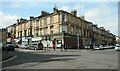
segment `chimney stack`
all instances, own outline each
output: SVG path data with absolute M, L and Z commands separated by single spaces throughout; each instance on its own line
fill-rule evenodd
M 77 10 L 75 9 L 76 10 L 72 10 L 71 13 L 72 14 L 76 16 L 77 16 Z
M 101 27 L 99 28 L 105 31 L 105 28 L 103 27 Z
M 34 16 L 30 16 L 30 20 L 33 20 L 34 18 Z
M 44 16 L 49 15 L 49 12 L 45 11 L 41 11 L 41 15 Z
M 23 22 L 23 18 L 22 19 L 21 17 L 20 22 Z
M 110 30 L 107 30 L 108 33 L 110 33 Z
M 85 20 L 85 16 L 80 16 L 81 19 Z
M 54 14 L 58 13 L 58 8 L 57 10 L 56 3 L 53 9 L 53 13 L 56 13 Z
M 17 23 L 19 23 L 19 19 L 17 19 Z

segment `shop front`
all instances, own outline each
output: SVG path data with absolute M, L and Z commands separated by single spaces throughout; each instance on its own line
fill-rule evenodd
M 51 35 L 41 36 L 42 38 L 42 42 L 44 40 L 45 41 L 49 41 L 53 42 L 55 38 L 55 41 L 57 48 L 60 48 L 62 44 L 66 46 L 66 48 L 71 49 L 77 49 L 79 47 L 80 48 L 81 43 L 80 36 L 78 39 L 78 36 L 68 34 L 62 33 L 61 34 L 57 34 Z M 51 44 L 52 46 L 52 43 Z

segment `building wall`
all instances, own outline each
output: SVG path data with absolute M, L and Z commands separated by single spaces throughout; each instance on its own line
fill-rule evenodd
M 59 31 L 59 16 L 57 15 L 52 15 L 54 16 L 47 17 L 45 17 L 38 19 L 37 26 L 34 26 L 37 24 L 33 23 L 37 21 L 33 20 L 32 23 L 32 27 L 33 31 L 32 32 L 34 36 L 36 32 L 34 31 L 38 31 L 37 32 L 40 36 L 40 28 L 42 30 L 42 34 L 41 35 L 45 35 L 45 28 L 46 30 L 47 28 L 47 33 L 46 34 L 50 34 L 50 26 L 54 26 L 53 27 L 54 32 L 52 33 L 58 33 Z M 50 21 L 51 17 L 52 17 L 52 21 Z M 46 25 L 44 24 L 45 22 L 46 20 Z M 42 25 L 39 24 L 43 23 L 42 24 Z
M 16 38 L 18 38 L 18 32 L 19 28 L 18 30 L 18 25 L 16 25 Z

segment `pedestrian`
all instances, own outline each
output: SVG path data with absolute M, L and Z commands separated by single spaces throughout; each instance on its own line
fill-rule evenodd
M 62 43 L 61 45 L 61 50 L 62 52 L 64 47 Z
M 47 47 L 47 43 L 44 39 L 43 42 L 44 49 L 45 51 Z
M 55 41 L 53 41 L 53 48 L 55 51 L 56 46 Z
M 47 48 L 50 52 L 50 42 L 51 41 L 47 40 Z
M 56 42 L 55 44 L 56 39 L 54 39 L 53 42 L 53 48 L 55 51 L 56 47 Z
M 63 45 L 65 51 L 67 51 L 67 45 Z

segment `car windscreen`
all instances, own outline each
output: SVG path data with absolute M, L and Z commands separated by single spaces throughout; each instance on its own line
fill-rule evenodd
M 14 47 L 14 45 L 12 44 L 7 44 L 7 47 L 12 47 L 10 46 Z
M 115 46 L 118 47 L 120 47 L 120 45 Z
M 38 45 L 36 44 L 31 44 L 34 45 Z

